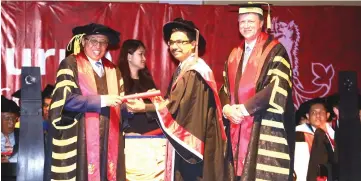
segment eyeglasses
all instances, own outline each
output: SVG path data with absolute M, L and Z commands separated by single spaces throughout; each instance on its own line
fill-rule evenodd
M 95 39 L 84 38 L 90 42 L 91 46 L 97 46 L 98 44 L 103 47 L 109 46 L 108 45 L 108 41 L 99 41 Z
M 2 114 L 1 119 L 4 121 L 13 122 L 17 120 L 19 118 L 16 116 L 4 116 L 6 115 L 3 116 Z
M 188 40 L 176 40 L 174 41 L 170 40 L 167 42 L 169 47 L 170 46 L 171 46 L 175 44 L 178 46 L 183 45 L 189 44 L 191 42 Z

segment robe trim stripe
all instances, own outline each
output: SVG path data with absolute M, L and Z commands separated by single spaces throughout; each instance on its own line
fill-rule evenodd
M 172 117 L 167 108 L 160 110 L 158 104 L 155 104 L 156 107 L 158 111 L 156 111 L 162 128 L 166 133 L 169 136 L 175 141 L 182 146 L 195 155 L 200 159 L 203 160 L 204 147 L 204 143 L 200 140 L 194 136 L 178 124 Z M 183 136 L 186 135 L 188 136 Z
M 73 177 L 73 178 L 65 180 L 50 179 L 52 180 L 50 181 L 76 181 L 76 177 Z
M 256 178 L 255 181 L 270 181 L 272 180 L 268 180 L 260 179 Z
M 64 153 L 60 153 L 52 152 L 52 157 L 53 159 L 64 160 L 70 158 L 71 158 L 77 155 L 77 149 Z
M 267 75 L 271 75 L 273 74 L 277 76 L 281 77 L 287 81 L 290 87 L 292 87 L 292 83 L 291 83 L 289 75 L 288 75 L 280 70 L 278 69 L 272 69 L 268 71 Z
M 276 62 L 280 62 L 284 65 L 289 69 L 291 68 L 290 63 L 285 60 L 282 56 L 275 56 L 274 60 L 272 61 Z
M 62 75 L 69 75 L 73 77 L 74 77 L 74 74 L 72 70 L 70 69 L 62 69 L 58 71 L 57 76 L 58 77 Z
M 63 98 L 57 101 L 55 101 L 51 104 L 50 109 L 51 110 L 59 107 L 64 106 L 66 99 L 67 92 L 71 92 L 69 87 L 67 85 L 64 89 L 63 94 Z
M 77 136 L 74 136 L 74 137 L 64 140 L 60 140 L 53 138 L 53 145 L 58 146 L 66 146 L 77 142 Z
M 290 160 L 289 156 L 290 155 L 282 152 L 280 152 L 272 151 L 263 149 L 259 149 L 258 152 L 259 155 L 261 155 L 269 157 L 278 158 L 288 160 Z
M 272 107 L 267 109 L 268 112 L 270 112 L 278 114 L 283 114 L 284 112 L 284 108 L 283 110 L 282 106 L 278 105 L 275 100 L 276 96 L 276 93 L 279 92 L 280 87 L 279 84 L 280 81 L 278 77 L 274 77 L 273 79 L 274 83 L 274 88 L 273 88 L 269 102 L 269 103 Z
M 289 175 L 289 169 L 287 168 L 285 168 L 273 166 L 266 165 L 258 163 L 256 167 L 257 170 L 260 170 L 268 172 L 276 173 L 285 175 Z
M 282 122 L 275 121 L 271 120 L 262 119 L 261 125 L 264 126 L 272 127 L 277 128 L 284 129 L 284 126 Z
M 58 89 L 63 87 L 70 86 L 75 88 L 79 88 L 78 87 L 75 82 L 73 82 L 69 80 L 64 80 L 62 81 L 61 81 L 57 83 L 55 89 L 54 87 L 54 92 Z
M 73 120 L 75 121 L 71 124 L 66 126 L 58 126 L 54 125 L 55 128 L 59 130 L 63 130 L 71 128 L 74 126 L 78 123 L 78 120 L 76 119 Z M 56 120 L 54 120 L 54 123 L 58 122 L 59 120 L 60 122 L 60 118 Z
M 58 167 L 56 166 L 51 166 L 51 171 L 55 173 L 67 173 L 72 171 L 76 169 L 76 163 L 73 164 L 69 166 Z
M 289 145 L 287 143 L 287 140 L 285 138 L 281 137 L 274 136 L 262 134 L 260 134 L 260 140 L 265 141 L 267 141 L 281 144 L 285 145 Z

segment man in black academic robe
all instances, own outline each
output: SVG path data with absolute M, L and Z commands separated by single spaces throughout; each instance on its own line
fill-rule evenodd
M 58 69 L 55 88 L 50 109 L 50 118 L 52 125 L 52 132 L 53 136 L 52 143 L 51 179 L 58 180 L 71 180 L 84 181 L 88 180 L 115 181 L 125 181 L 124 142 L 123 135 L 119 128 L 121 125 L 120 111 L 121 97 L 119 96 L 122 91 L 122 84 L 120 72 L 115 65 L 104 57 L 109 46 L 116 46 L 119 42 L 119 33 L 112 29 L 103 25 L 97 24 L 84 25 L 73 29 L 74 53 L 61 62 Z
M 240 45 L 233 49 L 226 63 L 224 75 L 225 83 L 222 92 L 228 96 L 228 102 L 224 101 L 226 105 L 223 108 L 223 114 L 230 122 L 227 135 L 229 135 L 228 140 L 232 146 L 232 152 L 233 160 L 234 172 L 238 180 L 242 180 L 247 181 L 259 179 L 264 180 L 292 180 L 293 166 L 292 162 L 294 146 L 294 131 L 295 127 L 294 116 L 294 107 L 292 99 L 292 69 L 286 50 L 281 44 L 266 33 L 262 32 L 263 22 L 263 11 L 260 5 L 256 4 L 242 6 L 239 10 L 239 15 L 238 19 L 240 32 L 244 38 Z

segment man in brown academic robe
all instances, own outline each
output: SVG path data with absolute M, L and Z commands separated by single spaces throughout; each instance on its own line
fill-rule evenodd
M 166 102 L 161 98 L 152 100 L 156 106 L 160 126 L 169 142 L 167 148 L 165 178 L 166 181 L 194 181 L 198 180 L 207 181 L 221 181 L 226 180 L 223 169 L 224 165 L 224 147 L 226 138 L 223 126 L 221 108 L 215 82 L 212 71 L 202 58 L 198 58 L 197 47 L 205 48 L 205 40 L 199 33 L 193 22 L 178 18 L 173 21 L 166 24 L 163 26 L 164 38 L 168 43 L 170 51 L 175 59 L 181 62 L 176 71 L 173 75 L 173 79 L 169 87 Z

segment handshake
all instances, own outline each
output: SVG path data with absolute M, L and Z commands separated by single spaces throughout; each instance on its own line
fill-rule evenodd
M 230 105 L 228 104 L 224 106 L 222 112 L 223 112 L 223 116 L 229 120 L 233 123 L 235 124 L 239 124 L 243 121 L 245 116 L 249 116 L 249 115 L 246 109 L 243 104 L 238 104 Z

